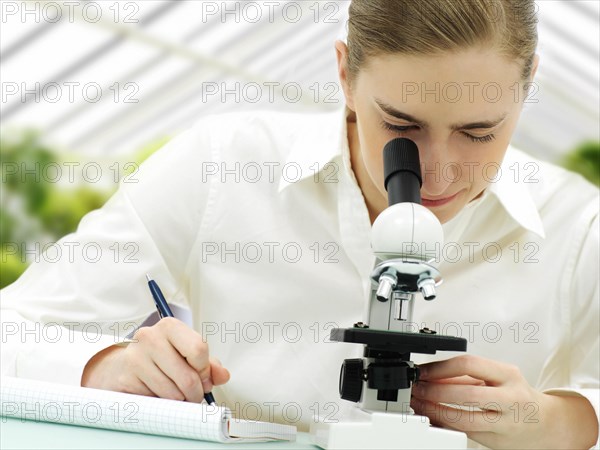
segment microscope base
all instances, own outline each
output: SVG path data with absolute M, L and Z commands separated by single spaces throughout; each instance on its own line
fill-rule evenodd
M 430 426 L 429 418 L 423 416 L 391 413 L 367 412 L 357 408 L 347 420 L 333 423 L 326 423 L 320 416 L 315 416 L 310 428 L 310 432 L 312 443 L 324 449 L 363 449 L 367 448 L 390 449 L 467 449 L 467 437 L 464 433 Z

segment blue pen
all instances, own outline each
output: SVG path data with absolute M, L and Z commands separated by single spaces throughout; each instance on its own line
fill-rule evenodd
M 159 315 L 161 319 L 165 317 L 174 317 L 174 316 L 168 305 L 168 304 L 161 291 L 157 283 L 153 280 L 152 280 L 148 274 L 145 275 L 148 281 L 148 285 L 154 299 Z M 210 393 L 205 393 L 204 398 L 207 403 L 211 405 L 217 405 L 213 395 Z

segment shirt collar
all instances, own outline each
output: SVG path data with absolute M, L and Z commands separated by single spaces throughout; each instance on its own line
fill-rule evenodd
M 495 196 L 510 217 L 522 227 L 534 233 L 540 237 L 545 239 L 545 230 L 538 211 L 527 184 L 520 177 L 527 161 L 524 154 L 511 146 L 509 146 L 504 159 L 500 167 L 501 170 L 498 175 L 496 180 L 491 183 L 489 188 L 487 189 L 491 195 Z M 517 166 L 517 171 L 513 170 Z
M 281 176 L 278 187 L 278 192 L 281 192 L 290 185 L 297 184 L 304 179 L 314 176 L 325 169 L 327 164 L 342 154 L 344 145 L 348 147 L 346 127 L 346 107 L 339 110 L 323 114 L 318 127 L 314 127 L 314 115 L 307 115 L 297 121 L 295 130 L 289 140 L 291 147 L 283 169 L 290 172 L 285 176 Z

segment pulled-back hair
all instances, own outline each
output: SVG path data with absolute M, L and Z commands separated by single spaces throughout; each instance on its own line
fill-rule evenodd
M 538 39 L 536 6 L 533 0 L 352 0 L 349 9 L 348 32 L 348 69 L 350 82 L 356 78 L 361 68 L 368 64 L 369 57 L 395 53 L 407 55 L 433 55 L 449 51 L 456 51 L 475 46 L 489 46 L 495 48 L 504 56 L 521 64 L 522 68 L 521 74 L 522 80 L 528 80 L 531 71 Z

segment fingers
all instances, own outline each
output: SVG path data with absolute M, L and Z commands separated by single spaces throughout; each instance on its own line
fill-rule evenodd
M 494 387 L 465 384 L 454 384 L 431 382 L 419 382 L 414 385 L 412 389 L 412 395 L 417 398 L 431 402 L 438 402 L 469 406 L 474 406 L 480 408 L 486 408 L 486 405 L 497 404 L 499 393 L 499 389 Z
M 473 385 L 477 385 L 484 386 L 487 384 L 483 381 L 466 375 L 462 376 L 449 378 L 435 379 L 435 383 L 446 384 L 456 384 Z M 427 381 L 426 379 L 422 381 Z M 421 381 L 421 378 L 418 380 Z
M 142 380 L 138 379 L 137 388 L 136 388 L 134 393 L 138 395 L 143 395 L 147 396 L 156 397 L 157 395 L 149 389 L 146 385 Z
M 465 355 L 443 361 L 420 365 L 419 381 L 413 386 L 411 404 L 416 413 L 429 417 L 432 424 L 466 432 L 470 438 L 489 446 L 491 442 L 493 448 L 506 445 L 507 439 L 519 439 L 518 434 L 525 436 L 534 431 L 539 421 L 535 416 L 543 401 L 529 385 L 516 366 L 471 355 Z M 526 431 L 520 421 L 531 425 Z
M 444 427 L 469 433 L 472 432 L 485 432 L 496 431 L 495 425 L 499 418 L 500 412 L 489 410 L 480 411 L 455 408 L 418 399 L 412 399 L 411 406 L 415 411 L 416 414 L 428 416 L 433 425 Z
M 185 396 L 173 381 L 167 376 L 164 373 L 157 365 L 152 362 L 145 366 L 145 370 L 139 373 L 138 376 L 141 382 L 157 397 L 183 401 L 185 400 Z
M 170 318 L 164 318 L 157 325 L 162 325 L 165 330 L 166 336 L 169 341 L 176 350 L 199 375 L 203 392 L 211 392 L 212 388 L 211 369 L 209 358 L 208 346 L 203 340 L 201 335 L 176 319 Z
M 204 401 L 204 393 L 210 392 L 214 384 L 218 385 L 226 383 L 231 376 L 216 358 L 209 358 L 208 347 L 199 334 L 180 321 L 174 318 L 164 318 L 152 327 L 143 327 L 137 330 L 131 343 L 125 346 L 114 345 L 99 352 L 91 358 L 85 366 L 81 381 L 82 386 L 178 400 L 184 400 L 198 403 Z
M 145 395 L 155 395 L 159 397 L 201 403 L 205 394 L 212 390 L 214 376 L 215 384 L 225 384 L 229 379 L 229 373 L 218 360 L 209 358 L 208 346 L 199 334 L 177 319 L 165 318 L 152 327 L 139 328 L 135 336 L 137 342 L 128 346 L 126 350 L 124 377 L 127 381 L 121 385 L 128 384 L 128 391 Z M 135 376 L 132 382 L 130 374 Z
M 473 355 L 462 355 L 446 360 L 423 364 L 419 365 L 420 371 L 420 380 L 433 380 L 457 377 L 467 375 L 473 378 L 483 380 L 490 385 L 499 385 L 520 378 L 520 373 L 518 369 L 511 365 Z
M 143 381 L 138 378 L 138 376 L 132 373 L 122 374 L 118 379 L 119 380 L 118 384 L 110 389 L 108 390 L 116 390 L 122 392 L 140 395 L 151 396 L 153 397 L 157 395 L 153 391 L 149 389 Z
M 166 377 L 172 380 L 184 397 L 184 400 L 191 402 L 202 402 L 204 392 L 200 378 L 200 376 L 187 362 L 168 341 L 164 340 L 162 344 L 158 344 L 152 348 L 150 355 L 156 365 Z
M 224 384 L 228 382 L 230 378 L 230 374 L 228 370 L 221 365 L 220 361 L 215 358 L 210 358 L 211 362 L 211 373 L 212 381 L 214 385 L 220 385 Z

